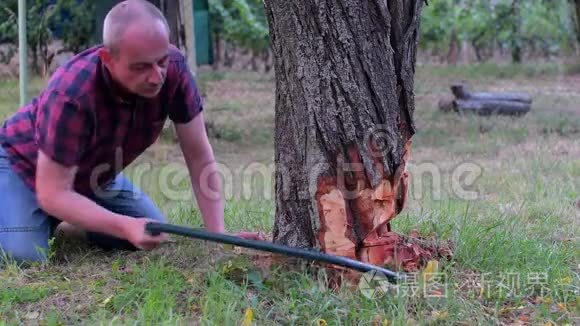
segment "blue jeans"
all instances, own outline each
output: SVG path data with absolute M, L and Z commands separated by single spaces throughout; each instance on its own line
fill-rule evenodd
M 17 261 L 46 261 L 49 238 L 53 237 L 56 227 L 61 221 L 46 214 L 39 206 L 35 193 L 30 190 L 23 181 L 11 168 L 4 149 L 0 145 L 0 256 L 5 255 Z M 92 198 L 96 203 L 116 213 L 136 217 L 146 217 L 162 222 L 166 220 L 159 208 L 142 192 L 120 173 L 111 184 L 106 187 L 104 196 Z M 106 250 L 117 249 L 136 250 L 128 241 L 103 234 L 88 232 L 87 237 L 90 242 Z

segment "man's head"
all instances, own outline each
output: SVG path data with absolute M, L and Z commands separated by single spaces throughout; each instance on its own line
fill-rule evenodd
M 169 38 L 169 28 L 166 20 L 162 13 L 152 4 L 144 0 L 128 0 L 115 5 L 105 17 L 103 29 L 103 41 L 104 47 L 100 53 L 101 59 L 110 72 L 114 80 L 128 91 L 144 97 L 153 97 L 158 94 L 165 80 L 167 70 L 168 56 L 170 43 Z

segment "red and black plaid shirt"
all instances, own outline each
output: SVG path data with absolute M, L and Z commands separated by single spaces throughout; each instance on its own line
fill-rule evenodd
M 80 193 L 90 195 L 112 179 L 157 140 L 167 118 L 176 123 L 187 123 L 203 110 L 200 96 L 194 79 L 181 52 L 173 46 L 170 53 L 166 80 L 161 92 L 153 99 L 124 95 L 114 84 L 107 70 L 101 62 L 98 53 L 99 45 L 79 53 L 55 72 L 50 79 L 46 89 L 6 120 L 0 128 L 0 142 L 7 153 L 13 169 L 34 192 L 38 149 L 65 166 L 78 166 L 74 189 Z

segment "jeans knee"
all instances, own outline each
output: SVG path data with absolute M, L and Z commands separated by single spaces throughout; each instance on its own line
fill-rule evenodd
M 48 258 L 48 253 L 49 249 L 48 244 L 44 245 L 41 245 L 29 242 L 15 243 L 13 244 L 9 243 L 7 244 L 0 241 L 0 254 L 1 260 L 6 260 L 10 261 L 13 260 L 19 263 L 34 262 L 45 262 Z

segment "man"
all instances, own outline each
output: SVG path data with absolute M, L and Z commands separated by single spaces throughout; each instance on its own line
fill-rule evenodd
M 55 72 L 44 91 L 2 124 L 0 132 L 0 251 L 20 261 L 44 261 L 49 240 L 58 224 L 64 230 L 79 229 L 85 232 L 89 241 L 107 249 L 121 248 L 150 250 L 156 247 L 165 239 L 164 235 L 152 236 L 145 233 L 144 226 L 149 221 L 165 221 L 165 217 L 149 198 L 127 180 L 116 167 L 125 168 L 157 139 L 168 117 L 174 124 L 190 175 L 194 192 L 207 230 L 224 233 L 223 198 L 211 195 L 220 192 L 213 153 L 205 132 L 202 103 L 193 77 L 182 54 L 169 43 L 169 28 L 166 20 L 156 7 L 143 0 L 129 0 L 117 4 L 106 16 L 103 29 L 103 43 L 79 53 Z M 246 238 L 258 238 L 257 233 L 243 232 L 236 235 Z M 201 178 L 202 174 L 210 176 L 206 183 Z

